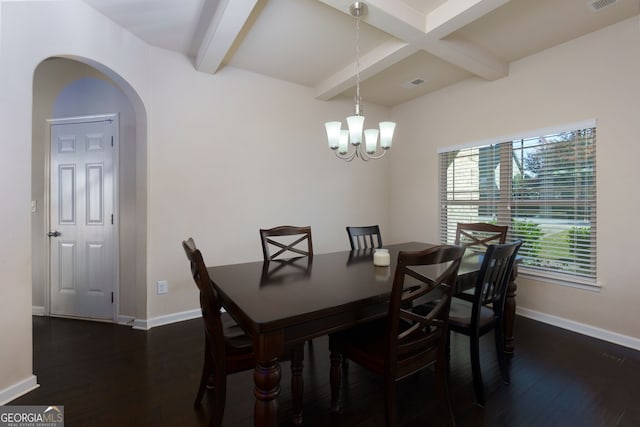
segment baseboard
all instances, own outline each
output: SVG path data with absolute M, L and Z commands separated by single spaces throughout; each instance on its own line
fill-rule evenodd
M 135 319 L 132 324 L 133 329 L 148 330 L 154 327 L 165 325 L 169 324 L 201 317 L 201 308 L 160 316 L 144 320 L 145 319 Z
M 517 306 L 516 311 L 518 315 L 552 325 L 588 336 L 599 339 L 636 350 L 640 351 L 640 339 L 610 331 L 589 325 L 577 322 L 559 317 Z
M 119 315 L 116 320 L 116 323 L 120 325 L 127 326 L 133 326 L 135 319 L 133 316 Z
M 30 377 L 8 387 L 3 390 L 0 390 L 0 406 L 4 405 L 21 396 L 39 387 L 39 385 L 37 382 L 37 378 L 35 375 L 31 375 Z
M 32 306 L 32 315 L 37 316 L 44 316 L 45 314 L 45 308 L 42 306 Z

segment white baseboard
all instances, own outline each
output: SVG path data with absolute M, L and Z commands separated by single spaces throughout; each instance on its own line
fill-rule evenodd
M 521 307 L 516 307 L 516 314 L 535 320 L 565 329 L 595 338 L 640 351 L 640 339 L 610 331 L 589 325 L 577 322 L 559 317 Z M 517 331 L 515 335 L 517 336 Z
M 0 390 L 0 405 L 4 405 L 21 396 L 39 387 L 39 385 L 37 382 L 37 377 L 34 375 L 32 375 L 26 379 L 14 384 L 3 390 Z
M 117 316 L 116 322 L 117 324 L 125 326 L 133 326 L 135 319 L 133 316 L 119 315 Z
M 165 325 L 169 324 L 201 317 L 201 308 L 160 316 L 154 318 L 143 320 L 145 319 L 135 319 L 132 324 L 133 329 L 148 330 L 154 327 Z
M 32 315 L 39 316 L 44 316 L 45 314 L 45 308 L 42 306 L 32 306 Z

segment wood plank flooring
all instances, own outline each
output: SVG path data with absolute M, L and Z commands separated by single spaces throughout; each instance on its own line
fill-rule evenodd
M 155 328 L 146 332 L 111 324 L 34 316 L 34 370 L 41 387 L 13 401 L 11 405 L 65 405 L 65 426 L 208 426 L 209 404 L 197 411 L 192 408 L 201 369 L 203 346 L 202 322 L 198 319 Z M 521 317 L 516 317 L 516 353 L 511 365 L 511 385 L 503 385 L 495 358 L 491 334 L 484 337 L 481 345 L 483 353 L 482 364 L 487 400 L 486 408 L 475 406 L 472 388 L 467 338 L 453 333 L 450 380 L 457 426 L 551 427 L 556 426 L 606 427 L 640 426 L 640 352 L 597 340 Z M 384 425 L 382 382 L 351 362 L 343 378 L 342 412 L 335 417 L 329 414 L 329 361 L 326 336 L 305 346 L 304 387 L 304 425 L 316 427 L 375 427 Z M 441 421 L 441 408 L 435 403 L 432 372 L 426 370 L 398 384 L 400 426 L 438 426 Z M 229 376 L 224 426 L 252 426 L 253 394 L 252 371 Z M 291 404 L 289 363 L 282 363 L 283 373 L 279 425 L 290 425 Z

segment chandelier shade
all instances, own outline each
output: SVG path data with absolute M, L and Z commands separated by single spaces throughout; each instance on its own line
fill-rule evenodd
M 337 157 L 349 162 L 357 157 L 365 161 L 372 159 L 380 159 L 391 147 L 396 124 L 389 121 L 379 122 L 379 129 L 364 129 L 365 117 L 361 106 L 360 85 L 359 44 L 360 18 L 367 14 L 367 5 L 363 2 L 354 2 L 350 7 L 350 14 L 356 18 L 356 82 L 355 109 L 354 115 L 346 117 L 347 127 L 346 131 L 342 129 L 342 122 L 338 121 L 325 122 L 325 126 L 329 148 L 334 151 Z M 378 150 L 378 135 L 380 140 Z M 363 147 L 363 135 L 365 143 Z

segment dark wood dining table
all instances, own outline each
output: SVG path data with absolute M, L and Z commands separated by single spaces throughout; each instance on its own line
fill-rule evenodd
M 427 243 L 412 242 L 385 246 L 391 254 L 391 265 L 387 267 L 374 267 L 372 250 L 348 251 L 329 253 L 281 261 L 264 261 L 208 267 L 208 271 L 224 308 L 252 339 L 257 364 L 254 373 L 255 394 L 254 426 L 277 426 L 278 400 L 281 373 L 278 357 L 293 348 L 296 355 L 292 360 L 292 384 L 298 388 L 293 404 L 293 425 L 302 425 L 302 369 L 301 348 L 307 340 L 353 326 L 386 315 L 388 308 L 388 299 L 391 289 L 397 256 L 400 251 L 416 251 L 435 246 Z M 459 272 L 456 292 L 472 288 L 482 262 L 482 254 L 465 253 Z M 512 279 L 505 309 L 505 348 L 509 353 L 513 353 L 513 320 L 515 312 L 515 284 Z

